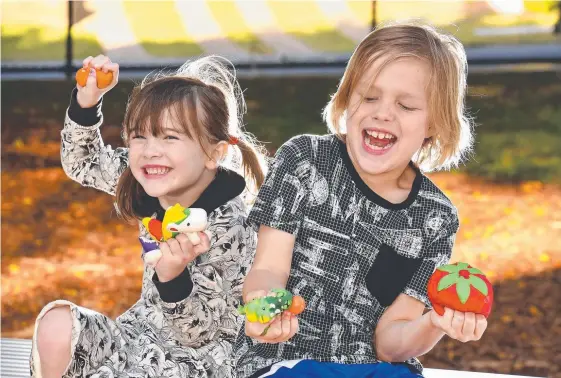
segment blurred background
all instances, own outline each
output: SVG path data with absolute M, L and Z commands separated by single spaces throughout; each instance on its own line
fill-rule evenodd
M 475 156 L 458 170 L 428 174 L 458 206 L 461 224 L 452 259 L 471 263 L 484 271 L 495 285 L 495 304 L 486 333 L 481 341 L 465 344 L 445 338 L 429 354 L 421 358 L 426 367 L 556 377 L 561 377 L 561 318 L 557 317 L 561 301 L 561 50 L 560 1 L 489 0 L 485 1 L 256 1 L 78 1 L 45 0 L 1 2 L 1 91 L 2 329 L 2 337 L 31 338 L 36 314 L 48 302 L 61 297 L 116 318 L 139 298 L 142 268 L 137 241 L 137 227 L 117 220 L 110 196 L 90 188 L 83 188 L 66 177 L 60 166 L 60 135 L 76 69 L 87 55 L 105 54 L 122 65 L 120 84 L 105 96 L 103 136 L 106 143 L 121 147 L 120 133 L 127 97 L 136 82 L 155 67 L 173 67 L 198 56 L 217 53 L 235 62 L 248 106 L 247 129 L 265 143 L 271 154 L 291 136 L 302 133 L 326 133 L 320 112 L 334 91 L 353 48 L 375 25 L 406 18 L 422 19 L 456 35 L 466 46 L 470 63 L 468 106 L 477 123 Z

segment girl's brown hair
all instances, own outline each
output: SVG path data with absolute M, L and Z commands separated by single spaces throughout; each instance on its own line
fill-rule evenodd
M 123 140 L 128 146 L 129 136 L 136 133 L 150 132 L 154 135 L 162 135 L 162 115 L 168 111 L 179 122 L 188 137 L 199 142 L 202 147 L 224 141 L 236 140 L 237 144 L 228 146 L 228 153 L 221 165 L 238 172 L 243 175 L 248 183 L 248 192 L 255 193 L 264 181 L 266 163 L 264 149 L 256 143 L 254 138 L 243 130 L 242 117 L 246 109 L 243 95 L 234 73 L 230 71 L 222 61 L 229 63 L 226 59 L 215 56 L 208 56 L 192 62 L 188 62 L 171 74 L 161 73 L 147 76 L 139 85 L 134 88 L 129 100 L 123 124 Z M 134 177 L 128 166 L 120 177 L 116 191 L 116 207 L 120 216 L 128 221 L 152 215 L 160 205 L 158 199 L 148 195 Z
M 390 63 L 402 58 L 411 57 L 417 58 L 429 64 L 431 75 L 427 90 L 429 105 L 429 125 L 434 131 L 434 136 L 426 139 L 421 148 L 413 158 L 414 162 L 426 171 L 450 168 L 457 165 L 471 150 L 473 139 L 471 120 L 465 114 L 465 102 L 467 63 L 464 47 L 456 38 L 442 33 L 430 26 L 407 22 L 382 26 L 365 37 L 355 50 L 349 62 L 336 92 L 330 100 L 323 113 L 324 118 L 330 130 L 342 140 L 346 132 L 345 120 L 348 110 L 350 98 L 361 77 L 376 60 L 384 58 L 378 72 Z

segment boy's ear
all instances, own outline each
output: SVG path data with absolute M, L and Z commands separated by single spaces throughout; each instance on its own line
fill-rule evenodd
M 221 141 L 214 145 L 209 158 L 207 161 L 206 166 L 209 169 L 217 169 L 220 163 L 226 156 L 228 147 L 228 143 L 224 141 Z

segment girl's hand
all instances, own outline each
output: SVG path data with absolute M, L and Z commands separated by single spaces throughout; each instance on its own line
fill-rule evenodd
M 431 311 L 430 318 L 434 326 L 440 329 L 450 337 L 457 340 L 464 342 L 479 340 L 487 327 L 487 320 L 483 315 L 467 312 L 466 313 L 445 308 L 445 312 L 443 316 L 438 315 L 434 310 Z
M 94 106 L 98 103 L 102 96 L 116 85 L 118 81 L 119 69 L 119 65 L 116 63 L 112 63 L 108 56 L 99 55 L 94 58 L 90 56 L 83 60 L 83 67 L 90 70 L 90 74 L 84 87 L 76 84 L 78 90 L 77 97 L 78 104 L 83 108 L 89 108 Z M 113 74 L 113 80 L 111 84 L 105 88 L 101 89 L 97 88 L 96 76 L 95 72 L 97 68 L 105 72 L 111 71 Z
M 201 242 L 194 246 L 186 235 L 180 234 L 173 238 L 159 244 L 159 246 L 162 256 L 156 264 L 155 269 L 160 282 L 164 282 L 171 281 L 182 273 L 190 262 L 192 262 L 198 256 L 208 251 L 210 247 L 210 242 L 208 236 L 203 232 L 198 232 Z
M 253 322 L 245 321 L 245 329 L 246 335 L 262 343 L 278 343 L 286 341 L 293 337 L 298 331 L 298 320 L 296 316 L 287 311 L 285 311 L 281 316 L 277 316 L 270 322 L 266 324 L 262 324 L 257 322 Z M 259 291 L 255 291 L 247 294 L 247 301 L 250 301 L 255 298 L 267 295 L 265 291 L 261 290 Z

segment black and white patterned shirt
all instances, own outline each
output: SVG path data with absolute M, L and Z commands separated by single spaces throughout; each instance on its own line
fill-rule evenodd
M 299 332 L 291 339 L 281 344 L 263 344 L 246 337 L 243 328 L 236 343 L 237 372 L 240 378 L 249 377 L 259 370 L 283 360 L 310 359 L 327 362 L 350 363 L 378 363 L 373 344 L 373 336 L 378 320 L 401 292 L 411 296 L 430 306 L 426 293 L 427 283 L 436 266 L 448 263 L 459 224 L 456 208 L 444 194 L 425 176 L 417 169 L 413 187 L 407 199 L 399 204 L 391 203 L 376 194 L 361 179 L 350 160 L 345 144 L 333 135 L 317 136 L 303 135 L 292 138 L 279 149 L 249 217 L 254 226 L 265 225 L 296 235 L 287 290 L 304 297 L 307 303 L 306 309 L 299 317 Z M 405 361 L 413 370 L 422 371 L 422 366 L 416 358 Z

